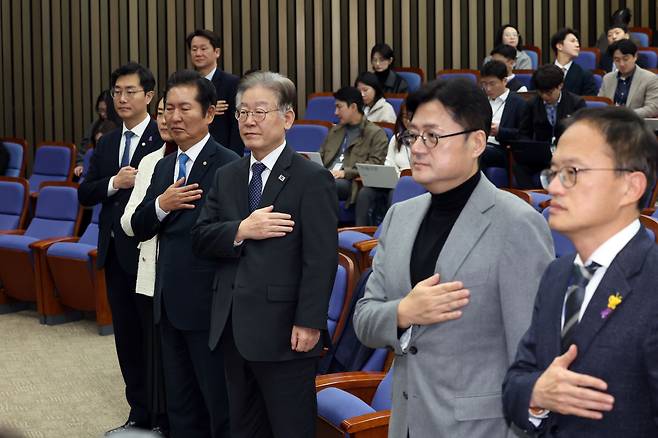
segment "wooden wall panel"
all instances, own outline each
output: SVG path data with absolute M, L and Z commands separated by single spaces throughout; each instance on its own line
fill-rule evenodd
M 424 69 L 428 78 L 433 78 L 437 70 L 447 68 L 478 68 L 492 47 L 495 28 L 506 22 L 516 23 L 526 43 L 542 47 L 544 63 L 552 61 L 548 39 L 560 26 L 571 26 L 581 31 L 583 47 L 592 46 L 603 30 L 611 12 L 626 5 L 634 11 L 632 24 L 656 28 L 658 17 L 658 0 L 20 0 L 0 0 L 0 56 L 2 60 L 0 88 L 0 136 L 25 137 L 31 145 L 50 139 L 78 142 L 94 116 L 93 107 L 96 96 L 108 87 L 111 71 L 129 60 L 141 62 L 155 73 L 159 95 L 170 73 L 190 66 L 185 40 L 186 33 L 197 27 L 213 28 L 222 39 L 221 67 L 238 75 L 249 69 L 264 68 L 282 72 L 298 84 L 298 114 L 303 115 L 307 94 L 318 91 L 330 91 L 352 83 L 359 72 L 369 67 L 369 51 L 375 42 L 385 41 L 393 47 L 396 65 L 417 66 Z

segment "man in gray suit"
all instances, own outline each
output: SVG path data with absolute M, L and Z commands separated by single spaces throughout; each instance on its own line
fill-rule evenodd
M 413 177 L 430 192 L 392 206 L 383 222 L 372 273 L 363 298 L 358 302 L 354 318 L 357 335 L 364 344 L 374 348 L 389 347 L 395 351 L 392 412 L 388 437 L 403 438 L 446 437 L 501 438 L 513 435 L 503 418 L 501 386 L 507 367 L 512 363 L 518 343 L 530 323 L 535 294 L 543 271 L 554 257 L 549 229 L 542 216 L 516 196 L 496 189 L 478 169 L 478 160 L 485 147 L 493 114 L 485 94 L 470 81 L 456 80 L 431 82 L 409 97 L 406 105 L 413 117 L 401 140 L 411 148 Z
M 630 39 L 623 39 L 610 44 L 608 51 L 618 71 L 607 73 L 604 77 L 598 95 L 610 98 L 617 106 L 625 106 L 633 110 L 642 118 L 649 118 L 658 117 L 658 76 L 652 72 L 644 69 L 637 65 L 637 47 Z

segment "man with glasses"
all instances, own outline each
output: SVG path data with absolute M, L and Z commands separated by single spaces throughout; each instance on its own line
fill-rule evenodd
M 209 345 L 213 350 L 220 345 L 224 355 L 230 410 L 231 433 L 233 438 L 247 437 L 306 438 L 315 436 L 316 407 L 315 378 L 318 358 L 327 342 L 327 311 L 337 265 L 337 198 L 334 180 L 327 170 L 295 153 L 285 142 L 285 133 L 294 121 L 295 86 L 288 78 L 273 72 L 255 72 L 244 77 L 238 87 L 236 116 L 242 137 L 251 154 L 218 170 L 197 224 L 192 231 L 193 246 L 198 256 L 216 259 L 217 273 L 215 279 Z
M 116 111 L 123 122 L 123 127 L 101 137 L 92 155 L 87 176 L 78 189 L 78 198 L 82 205 L 93 206 L 99 203 L 103 204 L 99 219 L 98 268 L 104 268 L 108 298 L 112 314 L 117 355 L 126 387 L 126 398 L 131 410 L 127 422 L 111 432 L 136 427 L 148 429 L 167 426 L 152 419 L 148 409 L 146 387 L 146 356 L 142 336 L 143 331 L 141 315 L 146 311 L 139 310 L 151 305 L 149 298 L 135 293 L 138 253 L 138 240 L 127 236 L 121 227 L 120 220 L 131 194 L 141 159 L 162 146 L 156 122 L 148 115 L 148 106 L 154 94 L 155 80 L 151 72 L 140 64 L 130 63 L 117 68 L 111 75 L 111 93 Z
M 560 140 L 549 169 L 542 173 L 542 183 L 552 196 L 549 220 L 550 227 L 567 236 L 575 246 L 577 253 L 556 260 L 546 270 L 539 287 L 530 326 L 518 348 L 516 359 L 506 376 L 503 391 L 506 417 L 524 430 L 550 437 L 658 437 L 658 294 L 658 247 L 639 222 L 640 210 L 650 196 L 655 183 L 658 141 L 633 111 L 621 108 L 607 107 L 585 110 L 575 115 Z
M 354 317 L 355 330 L 360 341 L 373 348 L 391 347 L 395 352 L 392 416 L 388 436 L 418 438 L 430 436 L 500 438 L 512 436 L 502 412 L 501 383 L 522 335 L 529 325 L 532 305 L 541 274 L 553 258 L 552 242 L 546 221 L 530 206 L 515 196 L 495 188 L 478 169 L 478 160 L 485 147 L 491 124 L 491 108 L 484 93 L 469 80 L 456 79 L 430 82 L 408 98 L 407 105 L 412 115 L 408 130 L 401 139 L 411 150 L 413 178 L 430 192 L 392 206 L 383 222 L 372 273 L 363 298 L 358 302 Z

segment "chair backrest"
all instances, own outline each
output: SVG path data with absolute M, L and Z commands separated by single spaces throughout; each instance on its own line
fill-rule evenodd
M 375 124 L 379 126 L 383 129 L 386 134 L 389 141 L 391 141 L 390 140 L 394 134 L 395 124 L 391 123 L 383 122 L 375 122 Z
M 424 80 L 425 73 L 421 68 L 407 67 L 401 67 L 397 68 L 394 68 L 394 71 L 406 81 L 408 85 L 408 91 L 413 92 L 420 88 Z
M 338 253 L 339 262 L 335 279 L 329 303 L 327 326 L 332 341 L 336 341 L 340 336 L 344 328 L 350 309 L 354 287 L 355 277 L 355 266 L 353 261 L 348 257 L 343 254 Z
M 598 96 L 582 96 L 588 108 L 604 107 L 613 105 L 612 100 L 606 97 Z
M 392 204 L 406 200 L 418 196 L 427 192 L 425 188 L 414 180 L 412 176 L 401 176 L 393 190 L 391 201 Z
M 385 93 L 384 96 L 387 102 L 391 104 L 395 112 L 396 116 L 399 114 L 402 105 L 407 97 L 407 93 Z
M 387 373 L 384 379 L 380 383 L 377 388 L 370 404 L 372 408 L 376 411 L 390 410 L 392 405 L 392 385 L 393 367 Z
M 574 62 L 579 65 L 586 70 L 592 70 L 598 68 L 599 60 L 600 56 L 600 52 L 598 48 L 581 48 L 580 51 L 579 56 L 574 59 Z
M 566 254 L 576 253 L 576 250 L 572 243 L 567 237 L 560 233 L 556 231 L 551 229 L 555 252 L 556 257 L 560 257 Z M 550 214 L 550 206 L 545 208 L 542 212 L 542 214 L 547 221 Z
M 296 120 L 293 125 L 286 133 L 286 141 L 292 148 L 298 152 L 318 152 L 333 124 L 320 120 Z
M 320 120 L 332 123 L 337 123 L 337 118 L 335 115 L 335 100 L 332 93 L 313 93 L 308 98 L 306 110 L 304 116 L 304 120 Z
M 533 69 L 537 69 L 540 63 L 541 55 L 541 49 L 538 48 L 533 46 L 525 46 L 523 52 L 527 54 L 531 61 L 532 70 Z
M 99 203 L 93 207 L 91 220 L 84 232 L 80 238 L 79 243 L 91 245 L 97 246 L 98 238 L 99 227 L 98 229 L 99 217 L 100 211 L 103 205 Z
M 648 47 L 644 47 L 646 48 L 639 49 L 637 53 L 638 58 L 637 60 L 637 64 L 646 69 L 653 69 L 658 68 L 658 48 Z
M 509 176 L 507 168 L 497 167 L 489 167 L 485 168 L 483 172 L 489 181 L 499 188 L 510 187 Z
M 651 42 L 653 38 L 653 29 L 649 27 L 636 26 L 632 26 L 628 28 L 630 35 L 634 36 L 639 33 L 645 34 L 647 37 L 647 42 L 646 46 L 652 46 Z
M 477 84 L 479 79 L 479 71 L 470 69 L 447 69 L 445 70 L 439 70 L 437 73 L 437 79 L 441 79 L 448 80 L 458 78 L 465 78 L 471 80 Z
M 45 184 L 39 194 L 36 204 L 35 215 L 27 229 L 25 235 L 42 239 L 53 237 L 58 237 L 71 236 L 75 233 L 80 214 L 80 209 L 77 197 L 77 189 L 72 186 L 58 186 Z
M 8 166 L 5 173 L 5 176 L 16 177 L 23 177 L 25 174 L 27 150 L 27 140 L 16 138 L 2 138 L 0 141 L 7 150 L 9 154 L 9 159 Z
M 6 230 L 19 229 L 23 228 L 27 214 L 28 207 L 29 191 L 28 185 L 26 180 L 22 178 L 12 177 L 0 177 L 0 230 Z
M 70 181 L 72 177 L 72 173 L 75 160 L 75 145 L 71 144 L 55 142 L 48 142 L 46 143 L 41 143 L 37 146 L 32 174 L 29 179 L 30 187 L 30 192 L 37 192 L 42 183 L 52 181 Z
M 640 220 L 642 224 L 646 229 L 648 235 L 658 244 L 658 219 L 651 216 L 641 215 Z
M 649 37 L 646 33 L 642 32 L 629 31 L 629 35 L 630 34 L 632 39 L 634 39 L 638 42 L 640 47 L 646 47 L 650 46 L 650 41 Z
M 513 73 L 515 76 L 522 84 L 524 86 L 529 90 L 531 89 L 532 81 L 532 76 L 534 72 L 534 70 L 513 70 Z
M 597 93 L 599 89 L 600 90 L 602 84 L 603 78 L 603 77 L 606 73 L 605 70 L 599 69 L 593 69 L 592 72 L 593 78 L 596 84 L 597 89 Z

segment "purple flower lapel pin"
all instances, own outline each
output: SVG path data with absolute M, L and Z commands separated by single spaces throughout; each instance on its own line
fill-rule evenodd
M 607 307 L 600 312 L 601 318 L 605 319 L 615 310 L 618 305 L 622 303 L 623 297 L 618 293 L 608 296 L 608 302 Z

